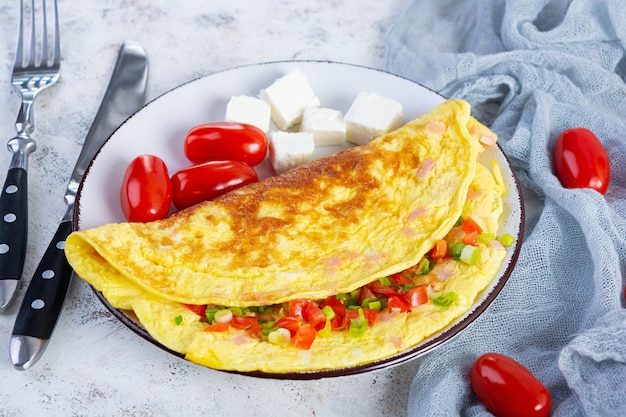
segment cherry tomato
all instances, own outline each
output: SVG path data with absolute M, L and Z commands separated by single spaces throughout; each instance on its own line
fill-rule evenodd
M 171 179 L 173 190 L 173 202 L 177 209 L 181 210 L 204 201 L 212 199 L 220 195 L 250 183 L 258 181 L 258 176 L 254 169 L 242 162 L 236 161 L 210 161 L 202 164 L 190 166 L 179 171 L 174 174 Z
M 266 157 L 267 149 L 267 140 L 264 132 L 255 126 L 247 124 L 228 122 L 216 122 L 193 127 L 188 133 L 184 142 L 184 153 L 189 160 L 194 163 L 201 163 L 213 160 L 235 160 L 244 162 L 250 166 L 254 166 L 260 163 Z
M 470 373 L 470 382 L 475 393 L 490 412 L 499 417 L 546 417 L 550 414 L 551 402 L 551 396 L 543 384 L 539 381 L 522 365 L 508 356 L 496 353 L 486 353 L 479 357 L 472 366 Z
M 122 211 L 128 221 L 146 222 L 166 218 L 172 202 L 172 186 L 166 164 L 159 157 L 152 155 L 140 155 L 129 164 L 125 172 L 120 192 L 120 200 Z
M 565 130 L 557 138 L 554 151 L 554 159 L 555 171 L 563 186 L 567 188 L 592 188 L 604 195 L 610 181 L 610 162 L 606 150 L 593 132 L 585 128 L 574 128 Z

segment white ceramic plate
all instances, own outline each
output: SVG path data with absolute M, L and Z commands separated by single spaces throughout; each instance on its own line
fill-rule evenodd
M 82 182 L 77 196 L 74 223 L 74 229 L 92 228 L 107 223 L 125 221 L 119 202 L 119 190 L 126 167 L 139 154 L 152 154 L 163 158 L 171 173 L 190 165 L 183 153 L 183 141 L 188 130 L 198 124 L 223 120 L 227 103 L 233 95 L 258 96 L 260 89 L 267 87 L 276 79 L 297 68 L 305 74 L 324 107 L 334 108 L 345 113 L 356 96 L 363 91 L 374 92 L 402 103 L 405 122 L 427 112 L 445 100 L 442 96 L 412 81 L 377 70 L 347 64 L 311 61 L 287 61 L 251 65 L 214 73 L 182 85 L 159 97 L 145 106 L 125 122 L 102 147 L 91 163 Z M 492 147 L 481 156 L 485 163 L 495 158 L 501 167 L 507 191 L 505 199 L 506 208 L 502 221 L 502 233 L 508 233 L 516 237 L 516 245 L 511 247 L 500 271 L 490 286 L 483 292 L 472 310 L 454 322 L 446 329 L 405 352 L 384 360 L 353 368 L 311 373 L 282 375 L 278 377 L 306 378 L 357 373 L 404 362 L 424 354 L 455 336 L 480 315 L 497 296 L 511 273 L 520 250 L 523 230 L 523 206 L 519 185 L 507 159 L 499 147 Z M 141 336 L 163 348 L 127 313 L 115 310 L 99 295 L 104 304 L 122 321 Z M 340 147 L 319 147 L 312 158 L 336 152 Z M 272 174 L 271 167 L 265 162 L 256 168 L 261 178 Z

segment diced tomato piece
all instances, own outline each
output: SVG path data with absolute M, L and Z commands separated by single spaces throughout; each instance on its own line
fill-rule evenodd
M 311 346 L 315 339 L 317 335 L 315 328 L 309 323 L 303 323 L 292 338 L 292 341 L 295 347 L 299 349 L 308 350 Z
M 335 314 L 334 318 L 330 320 L 331 322 L 331 326 L 333 330 L 341 329 L 345 324 L 344 319 L 348 311 L 345 305 L 339 300 L 334 296 L 330 296 L 320 304 L 321 309 L 326 306 L 330 306 L 333 310 Z
M 290 300 L 289 303 L 288 315 L 292 317 L 304 317 L 304 312 L 306 308 L 306 306 L 312 301 L 308 300 Z
M 368 286 L 363 286 L 365 287 L 361 287 L 359 294 L 359 302 L 362 306 L 364 300 L 368 299 L 373 300 L 377 298 L 376 295 Z
M 463 219 L 461 226 L 463 231 L 467 234 L 474 232 L 481 233 L 482 233 L 482 228 L 470 217 L 468 217 Z
M 370 327 L 374 325 L 377 319 L 380 312 L 379 310 L 368 308 L 362 308 L 364 315 L 368 322 L 368 326 L 370 326 Z
M 223 332 L 227 331 L 230 327 L 230 323 L 214 323 L 216 324 L 211 324 L 205 327 L 204 331 L 209 332 Z
M 448 243 L 446 240 L 440 239 L 435 242 L 435 244 L 431 250 L 430 255 L 432 259 L 441 259 L 447 256 L 448 250 Z
M 370 290 L 377 294 L 385 295 L 389 296 L 398 294 L 398 292 L 396 288 L 382 284 L 379 280 L 377 280 L 367 285 Z
M 261 328 L 256 317 L 250 316 L 242 316 L 234 315 L 230 323 L 234 328 L 245 330 L 252 334 L 257 334 L 260 332 Z
M 478 232 L 476 231 L 472 231 L 474 232 L 466 233 L 462 238 L 462 242 L 467 245 L 476 246 L 478 245 Z
M 388 307 L 390 311 L 397 312 L 404 312 L 409 311 L 411 306 L 407 300 L 403 296 L 397 295 L 393 295 L 388 298 Z
M 334 311 L 336 316 L 344 317 L 346 315 L 347 309 L 343 303 L 335 297 L 334 296 L 330 296 L 320 304 L 321 309 L 322 308 L 326 306 L 330 306 L 333 310 Z
M 414 281 L 408 277 L 404 275 L 400 274 L 394 274 L 389 278 L 392 278 L 397 284 L 398 285 L 405 285 L 414 284 Z
M 406 300 L 408 301 L 411 307 L 416 307 L 420 305 L 428 302 L 427 286 L 427 285 L 422 285 L 415 288 L 410 289 L 405 295 Z
M 419 267 L 420 269 L 419 261 L 418 263 L 408 268 L 403 271 L 401 271 L 401 274 L 411 275 L 418 271 Z
M 292 337 L 295 335 L 301 324 L 301 319 L 294 317 L 283 317 L 276 321 L 274 326 L 283 328 L 288 329 Z
M 304 319 L 309 323 L 317 330 L 321 330 L 325 326 L 326 322 L 326 317 L 322 311 L 319 307 L 315 302 L 312 302 L 306 306 L 304 313 Z
M 203 318 L 207 317 L 206 316 L 206 305 L 197 305 L 183 304 L 185 307 L 192 311 L 199 316 Z

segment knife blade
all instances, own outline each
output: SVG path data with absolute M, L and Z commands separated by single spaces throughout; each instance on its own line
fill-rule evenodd
M 147 80 L 148 65 L 146 53 L 141 46 L 130 42 L 125 42 L 120 49 L 114 70 L 100 106 L 85 139 L 83 146 L 69 181 L 64 198 L 67 208 L 55 234 L 43 256 L 32 278 L 17 315 L 9 345 L 11 361 L 17 370 L 26 370 L 36 363 L 46 348 L 62 308 L 73 274 L 73 270 L 65 258 L 64 249 L 65 240 L 72 230 L 72 220 L 75 198 L 82 178 L 90 162 L 104 142 L 120 124 L 140 108 L 144 103 Z

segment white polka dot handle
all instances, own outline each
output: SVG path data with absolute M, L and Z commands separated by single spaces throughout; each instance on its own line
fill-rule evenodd
M 65 240 L 72 230 L 72 222 L 68 220 L 61 223 L 40 262 L 31 280 L 17 315 L 12 335 L 28 336 L 43 340 L 49 339 L 55 325 L 71 280 L 73 270 L 67 261 L 64 252 Z
M 0 311 L 6 310 L 15 296 L 23 270 L 26 251 L 28 218 L 27 171 L 21 167 L 14 167 L 9 169 L 0 198 Z

